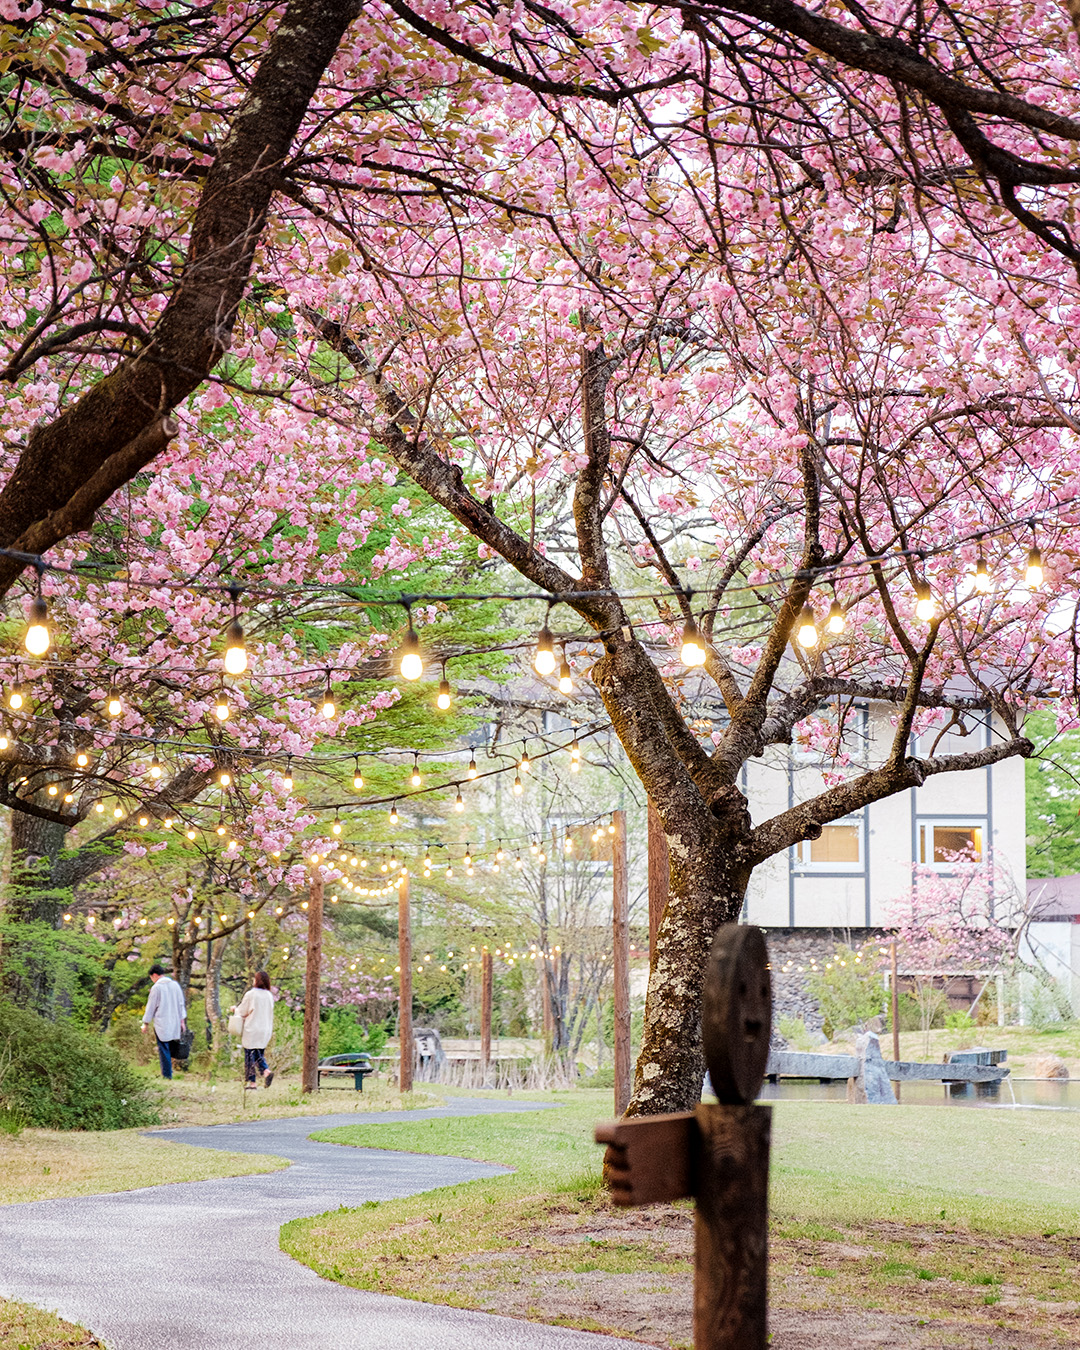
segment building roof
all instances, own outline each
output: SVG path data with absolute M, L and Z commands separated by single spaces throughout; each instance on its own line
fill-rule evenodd
M 1067 920 L 1073 921 L 1080 917 L 1080 875 L 1073 875 L 1049 878 L 1028 878 L 1027 883 L 1027 894 L 1028 908 L 1033 921 Z

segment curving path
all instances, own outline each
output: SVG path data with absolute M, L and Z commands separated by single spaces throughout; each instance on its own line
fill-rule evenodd
M 348 1114 L 161 1131 L 161 1136 L 200 1146 L 288 1157 L 293 1166 L 277 1173 L 162 1186 L 115 1194 L 27 1203 L 0 1208 L 0 1294 L 44 1306 L 94 1331 L 113 1350 L 415 1350 L 626 1350 L 623 1340 L 414 1302 L 349 1288 L 322 1279 L 278 1249 L 278 1227 L 290 1219 L 368 1200 L 395 1198 L 508 1170 L 464 1159 L 347 1148 L 310 1141 L 310 1132 L 337 1125 L 402 1121 L 401 1113 Z M 443 1107 L 417 1113 L 424 1118 L 539 1109 L 533 1104 L 456 1098 Z

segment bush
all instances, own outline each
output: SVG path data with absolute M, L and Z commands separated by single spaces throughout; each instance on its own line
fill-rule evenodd
M 29 1011 L 0 1002 L 0 1106 L 30 1126 L 62 1130 L 102 1130 L 144 1126 L 159 1123 L 159 1116 L 145 1084 L 122 1056 L 99 1037 L 87 1033 L 66 1022 L 51 1022 Z
M 880 974 L 862 963 L 862 954 L 839 944 L 827 968 L 814 971 L 806 976 L 806 988 L 820 1006 L 824 1020 L 824 1031 L 830 1038 L 837 1032 L 862 1025 L 872 1018 L 885 1013 L 887 997 Z

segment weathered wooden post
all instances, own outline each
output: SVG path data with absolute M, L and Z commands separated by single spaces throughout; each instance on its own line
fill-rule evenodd
M 313 870 L 310 875 L 308 903 L 308 927 L 306 960 L 301 1089 L 303 1093 L 314 1093 L 318 1087 L 318 1052 L 320 1012 L 321 952 L 322 941 L 324 886 L 321 872 Z
M 486 949 L 482 952 L 481 971 L 481 1071 L 482 1087 L 487 1085 L 491 1055 L 492 1011 L 493 1003 L 493 958 L 491 952 Z
M 627 852 L 626 811 L 617 809 L 613 814 L 614 833 L 613 844 L 613 982 L 614 1020 L 614 1108 L 617 1115 L 622 1115 L 628 1106 L 632 1092 L 631 1015 L 630 1002 L 629 961 L 628 859 Z
M 767 1201 L 771 1108 L 754 1104 L 767 1065 L 771 1027 L 771 985 L 765 941 L 758 928 L 732 924 L 719 929 L 711 951 L 703 999 L 702 1030 L 706 1061 L 719 1105 L 699 1105 L 693 1112 L 628 1119 L 597 1127 L 596 1141 L 608 1145 L 605 1162 L 614 1204 L 628 1206 L 670 1201 L 691 1196 L 696 1199 L 695 1236 L 694 1350 L 767 1350 Z
M 400 1051 L 399 1056 L 399 1092 L 403 1094 L 412 1091 L 413 1081 L 412 977 L 411 950 L 411 926 L 409 878 L 406 874 L 399 887 L 399 1013 L 398 1026 Z

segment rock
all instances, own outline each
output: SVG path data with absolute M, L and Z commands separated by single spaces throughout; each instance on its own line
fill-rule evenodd
M 1049 1054 L 1039 1055 L 1034 1062 L 1033 1067 L 1035 1077 L 1039 1079 L 1047 1079 L 1068 1080 L 1070 1076 L 1068 1066 L 1062 1058 Z
M 854 1100 L 859 1103 L 878 1104 L 898 1104 L 881 1053 L 879 1038 L 874 1032 L 865 1032 L 856 1039 L 856 1053 L 859 1063 L 859 1070 L 854 1080 Z

